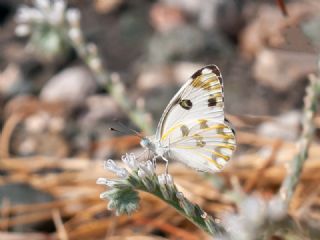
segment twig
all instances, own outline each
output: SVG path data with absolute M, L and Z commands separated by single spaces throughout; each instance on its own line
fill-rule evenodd
M 276 0 L 276 2 L 281 11 L 283 15 L 283 16 L 288 17 L 288 13 L 286 5 L 284 1 L 285 0 Z
M 303 166 L 305 162 L 308 157 L 308 150 L 314 135 L 315 130 L 313 120 L 316 111 L 317 105 L 317 100 L 320 94 L 320 79 L 314 75 L 310 75 L 310 84 L 306 90 L 306 95 L 304 100 L 304 104 L 303 127 L 302 134 L 299 141 L 298 148 L 298 152 L 292 161 L 290 166 L 288 172 L 287 176 L 283 182 L 279 192 L 287 208 L 289 207 L 289 204 L 292 197 L 299 181 L 302 171 Z
M 52 216 L 56 229 L 58 237 L 59 240 L 69 240 L 68 235 L 61 218 L 61 215 L 58 209 L 54 209 L 56 210 L 52 211 Z
M 263 175 L 264 171 L 269 167 L 271 166 L 271 165 L 274 161 L 275 157 L 279 150 L 282 144 L 282 141 L 278 140 L 273 144 L 272 148 L 268 154 L 268 156 L 263 158 L 264 161 L 262 163 L 256 170 L 249 178 L 244 187 L 245 192 L 249 192 L 253 190 L 256 185 Z
M 7 231 L 9 226 L 8 226 L 10 215 L 10 208 L 11 204 L 9 199 L 5 197 L 3 197 L 0 201 L 2 201 L 2 205 L 0 209 L 0 216 L 2 220 L 3 218 L 3 223 L 2 228 L 0 225 L 0 230 L 4 230 Z
M 20 113 L 17 113 L 10 116 L 5 123 L 3 127 L 2 132 L 0 136 L 0 160 L 5 158 L 9 158 L 10 154 L 9 150 L 10 146 L 10 139 L 13 132 L 15 128 L 24 117 L 24 114 Z M 1 164 L 1 160 L 0 162 Z
M 190 232 L 186 230 L 181 229 L 162 221 L 153 221 L 150 219 L 144 218 L 142 218 L 135 221 L 135 225 L 145 225 L 147 224 L 156 228 L 156 227 L 167 233 L 169 233 L 173 235 L 176 239 L 193 240 L 198 240 L 199 238 L 199 236 L 195 236 Z

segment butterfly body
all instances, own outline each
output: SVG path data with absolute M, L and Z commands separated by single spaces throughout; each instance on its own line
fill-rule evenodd
M 140 143 L 142 147 L 143 147 L 150 150 L 151 152 L 155 154 L 155 156 L 161 156 L 166 157 L 168 152 L 169 152 L 169 147 L 168 145 L 164 146 L 163 144 L 162 146 L 160 141 L 153 141 L 154 137 L 155 136 L 151 137 L 146 137 L 142 139 Z
M 210 65 L 200 69 L 192 75 L 190 79 L 185 83 L 168 104 L 161 118 L 155 136 L 143 138 L 141 142 L 142 146 L 154 153 L 155 157 L 160 157 L 167 162 L 170 160 L 178 160 L 199 171 L 214 172 L 220 171 L 227 163 L 235 149 L 236 144 L 235 140 L 234 131 L 230 126 L 224 115 L 224 101 L 222 77 L 218 68 L 214 65 Z

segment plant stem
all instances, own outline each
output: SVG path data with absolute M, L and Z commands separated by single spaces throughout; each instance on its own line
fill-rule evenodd
M 310 79 L 310 84 L 306 90 L 306 95 L 304 100 L 303 123 L 302 121 L 303 128 L 301 136 L 299 141 L 298 148 L 298 152 L 293 159 L 290 164 L 287 176 L 283 182 L 279 192 L 285 204 L 285 208 L 289 208 L 290 201 L 298 184 L 302 171 L 304 163 L 308 157 L 308 150 L 314 135 L 315 128 L 314 127 L 313 119 L 316 112 L 317 104 L 317 100 L 320 94 L 320 80 L 318 76 L 312 75 L 308 78 Z
M 194 204 L 182 195 L 182 199 L 177 197 L 177 194 L 183 194 L 179 192 L 175 185 L 170 186 L 166 184 L 165 186 L 171 196 L 169 198 L 162 193 L 161 188 L 156 175 L 153 176 L 151 181 L 155 183 L 155 188 L 152 192 L 146 188 L 145 184 L 138 184 L 141 182 L 136 174 L 133 174 L 130 181 L 134 188 L 141 191 L 147 192 L 156 196 L 178 211 L 182 215 L 198 227 L 209 234 L 213 236 L 219 236 L 225 233 L 225 229 L 222 225 L 215 221 L 213 217 L 209 215 L 196 204 Z M 184 206 L 182 205 L 182 201 L 187 204 Z
M 108 73 L 106 69 L 102 67 L 102 62 L 101 58 L 98 53 L 97 46 L 91 43 L 87 44 L 84 40 L 82 36 L 76 41 L 73 39 L 69 38 L 70 43 L 76 51 L 78 55 L 87 65 L 93 73 L 99 83 L 105 85 L 106 90 L 113 98 L 118 104 L 123 111 L 123 112 L 127 114 L 131 121 L 137 126 L 146 134 L 151 134 L 153 129 L 151 117 L 143 110 L 145 109 L 138 108 L 133 104 L 129 98 L 129 95 L 126 91 L 124 86 L 117 75 Z M 90 47 L 95 50 L 90 51 Z M 95 65 L 91 62 L 95 61 Z

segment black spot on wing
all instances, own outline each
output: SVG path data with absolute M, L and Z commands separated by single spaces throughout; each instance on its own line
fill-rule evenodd
M 220 72 L 219 68 L 215 65 L 210 65 L 203 68 L 207 68 L 209 69 L 215 74 L 216 74 L 221 85 L 223 85 L 221 72 Z
M 221 73 L 219 69 L 216 65 L 210 65 L 206 66 L 196 71 L 196 72 L 190 77 L 194 79 L 201 75 L 202 75 L 202 71 L 205 69 L 209 69 L 210 70 L 214 73 L 219 77 L 221 77 Z
M 236 135 L 236 134 L 235 130 L 231 127 L 230 127 L 233 134 Z
M 202 69 L 207 68 L 209 69 L 219 77 L 221 77 L 221 73 L 219 69 L 216 65 L 209 65 L 205 67 Z
M 202 74 L 202 70 L 205 68 L 202 68 L 198 70 L 191 76 L 192 79 L 196 79 L 198 77 Z
M 230 128 L 233 134 L 236 135 L 235 131 L 231 125 L 230 121 L 225 117 L 224 121 L 228 123 L 228 125 Z
M 216 98 L 212 97 L 213 98 L 209 98 L 208 101 L 208 105 L 209 107 L 213 107 L 217 105 L 217 101 Z
M 191 109 L 193 104 L 192 104 L 191 100 L 187 99 L 183 99 L 179 101 L 179 105 L 183 108 L 187 110 L 190 110 Z

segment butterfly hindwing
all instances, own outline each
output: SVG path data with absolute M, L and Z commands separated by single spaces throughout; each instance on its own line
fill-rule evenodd
M 197 125 L 188 124 L 188 126 L 192 126 L 188 134 L 176 139 L 177 140 L 170 145 L 170 153 L 174 159 L 181 161 L 194 168 L 203 171 L 212 171 L 210 172 L 220 171 L 228 162 L 235 148 L 235 137 L 233 131 L 226 122 L 224 123 L 215 122 L 214 120 L 203 122 L 203 119 L 199 120 L 198 121 Z

